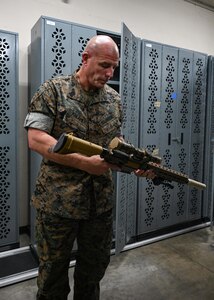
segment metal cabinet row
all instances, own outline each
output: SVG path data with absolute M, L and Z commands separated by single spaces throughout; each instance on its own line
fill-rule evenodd
M 93 36 L 99 34 L 109 34 L 116 42 L 120 50 L 121 59 L 119 67 L 110 83 L 121 95 L 124 113 L 123 133 L 126 141 L 138 147 L 144 147 L 159 154 L 163 159 L 164 165 L 187 174 L 194 179 L 208 183 L 208 190 L 204 193 L 197 189 L 174 183 L 173 191 L 165 186 L 155 187 L 151 181 L 144 178 L 137 179 L 136 176 L 120 173 L 114 174 L 116 187 L 115 192 L 115 247 L 118 253 L 131 238 L 149 232 L 154 232 L 160 229 L 206 218 L 210 215 L 211 179 L 212 170 L 206 158 L 211 158 L 212 119 L 211 115 L 213 80 L 208 79 L 213 77 L 213 59 L 206 54 L 142 39 L 134 35 L 124 23 L 120 33 L 111 32 L 42 15 L 33 27 L 31 33 L 31 43 L 29 47 L 29 72 L 30 98 L 41 83 L 50 78 L 71 73 L 81 65 L 81 55 L 88 40 Z M 1 105 L 2 122 L 1 143 L 1 186 L 2 192 L 0 196 L 1 216 L 2 227 L 0 245 L 13 242 L 9 237 L 12 231 L 17 240 L 18 215 L 17 210 L 17 183 L 16 171 L 17 162 L 16 147 L 11 146 L 16 145 L 17 134 L 16 127 L 17 117 L 18 82 L 17 69 L 17 34 L 13 43 L 15 68 L 10 66 L 11 72 L 7 70 L 9 62 L 1 59 L 0 62 L 5 68 L 0 77 Z M 37 154 L 31 152 L 29 183 L 30 196 L 33 191 L 36 177 L 41 159 Z M 32 242 L 34 242 L 34 212 L 31 211 Z M 4 44 L 9 42 L 7 35 L 7 42 L 0 40 L 0 50 L 5 52 Z M 9 95 L 15 100 L 9 104 L 5 105 L 5 100 Z M 2 130 L 10 125 L 15 127 L 10 129 L 9 135 Z M 7 85 L 8 78 L 14 84 Z M 7 180 L 9 189 L 4 187 Z M 11 152 L 9 160 L 5 157 Z M 10 147 L 8 153 L 4 147 Z M 11 226 L 7 225 L 9 217 Z

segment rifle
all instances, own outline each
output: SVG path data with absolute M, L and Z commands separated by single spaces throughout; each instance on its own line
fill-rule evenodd
M 206 185 L 202 183 L 189 178 L 186 174 L 173 170 L 161 165 L 161 158 L 150 153 L 147 150 L 135 148 L 133 145 L 120 140 L 119 138 L 114 138 L 110 143 L 108 149 L 98 145 L 82 139 L 76 137 L 71 133 L 63 133 L 60 137 L 56 144 L 51 148 L 51 152 L 62 154 L 77 153 L 87 156 L 98 155 L 102 158 L 107 162 L 116 165 L 120 167 L 120 171 L 129 174 L 138 169 L 145 170 L 152 169 L 156 175 L 152 182 L 156 185 L 164 184 L 170 188 L 174 188 L 169 182 L 175 182 L 188 185 L 200 189 L 205 189 Z

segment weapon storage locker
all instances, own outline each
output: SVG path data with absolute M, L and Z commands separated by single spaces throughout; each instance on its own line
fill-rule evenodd
M 207 111 L 206 120 L 206 131 L 205 152 L 205 156 L 204 163 L 206 172 L 205 173 L 205 180 L 207 184 L 207 188 L 204 193 L 204 201 L 203 214 L 210 217 L 210 218 L 213 223 L 213 218 L 214 210 L 213 212 L 214 192 L 214 56 L 209 56 L 208 61 L 208 77 L 207 98 L 206 113 Z
M 193 179 L 203 182 L 204 140 L 207 55 L 154 42 L 143 40 L 134 36 L 123 23 L 122 34 L 117 34 L 94 28 L 42 16 L 32 28 L 30 58 L 31 78 L 31 97 L 42 82 L 56 76 L 70 74 L 81 64 L 81 54 L 88 40 L 96 34 L 108 34 L 115 40 L 119 47 L 121 56 L 120 65 L 110 85 L 120 92 L 122 100 L 124 113 L 124 122 L 122 130 L 126 141 L 136 146 L 156 150 L 163 159 L 163 165 L 187 174 Z M 116 252 L 120 252 L 132 237 L 182 223 L 202 219 L 202 191 L 175 183 L 172 190 L 165 186 L 154 186 L 152 182 L 143 178 L 137 179 L 136 175 L 114 174 L 116 183 L 115 194 L 116 215 L 115 220 L 115 244 Z M 31 171 L 30 193 L 32 193 L 41 158 L 36 153 L 31 153 Z M 31 223 L 33 229 L 34 218 L 32 214 Z
M 146 148 L 163 158 L 163 165 L 189 175 L 189 177 L 198 181 L 203 181 L 203 173 L 205 130 L 205 113 L 207 69 L 207 55 L 193 51 L 179 48 L 150 41 L 137 39 L 123 23 L 121 43 L 121 70 L 120 91 L 125 112 L 125 124 L 123 130 L 125 140 L 139 147 Z M 175 225 L 184 224 L 196 220 L 200 221 L 207 213 L 203 214 L 202 210 L 206 203 L 203 199 L 203 191 L 180 184 L 172 183 L 173 189 L 163 185 L 154 186 L 151 180 L 140 178 L 137 183 L 137 195 L 133 192 L 132 188 L 136 189 L 136 182 L 131 182 L 130 175 L 119 175 L 117 183 L 117 216 L 116 237 L 117 251 L 121 250 L 129 240 L 131 236 L 140 236 L 149 232 L 153 232 Z M 134 228 L 135 225 L 135 234 L 130 235 L 130 228 Z M 121 185 L 121 177 L 127 178 L 122 180 L 127 184 Z M 136 65 L 140 67 L 140 77 Z M 137 128 L 132 125 L 137 123 Z
M 18 34 L 2 30 L 0 30 L 0 117 L 0 194 L 0 251 L 16 247 L 19 242 L 19 227 L 18 214 L 17 177 L 17 123 L 18 79 Z
M 140 76 L 140 63 L 139 65 L 141 50 L 141 40 L 133 35 L 126 26 L 124 23 L 122 27 L 121 44 L 121 49 L 120 54 L 121 58 L 120 73 L 120 91 L 123 107 L 124 123 L 123 121 L 122 131 L 125 141 L 129 142 L 137 147 L 138 143 L 139 127 L 139 116 Z M 116 215 L 115 238 L 115 250 L 118 254 L 130 240 L 132 237 L 136 236 L 137 213 L 138 186 L 137 177 L 133 174 L 117 173 L 116 190 Z
M 207 55 L 184 49 L 182 49 L 149 41 L 142 41 L 142 67 L 143 73 L 142 78 L 141 111 L 140 140 L 140 146 L 146 147 L 151 150 L 155 149 L 158 154 L 163 160 L 163 164 L 168 167 L 189 175 L 189 177 L 198 181 L 203 181 L 203 172 L 205 121 L 206 84 L 207 68 Z M 191 188 L 186 185 L 172 183 L 174 187 L 173 189 L 163 185 L 159 187 L 151 186 L 151 182 L 147 180 L 140 181 L 139 188 L 138 233 L 142 233 L 149 230 L 161 228 L 183 222 L 200 219 L 202 216 L 201 212 L 202 208 L 202 191 L 195 188 Z

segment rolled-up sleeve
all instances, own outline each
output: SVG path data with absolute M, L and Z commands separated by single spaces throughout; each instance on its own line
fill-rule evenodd
M 53 119 L 46 115 L 41 113 L 35 112 L 31 112 L 27 114 L 27 115 L 24 122 L 24 127 L 25 129 L 32 128 L 38 129 L 46 132 L 50 134 L 52 130 L 54 121 L 53 120 Z

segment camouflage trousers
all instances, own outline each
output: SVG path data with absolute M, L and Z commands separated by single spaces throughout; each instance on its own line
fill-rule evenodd
M 39 258 L 39 272 L 37 282 L 38 287 L 37 300 L 66 300 L 70 290 L 68 272 L 71 253 L 75 239 L 76 239 L 78 248 L 76 258 L 76 263 L 74 271 L 74 300 L 98 300 L 100 296 L 100 281 L 103 277 L 106 269 L 110 261 L 110 254 L 112 239 L 112 211 L 108 212 L 88 220 L 83 220 L 65 219 L 60 217 L 45 215 L 38 212 L 36 222 L 36 230 L 37 246 Z

